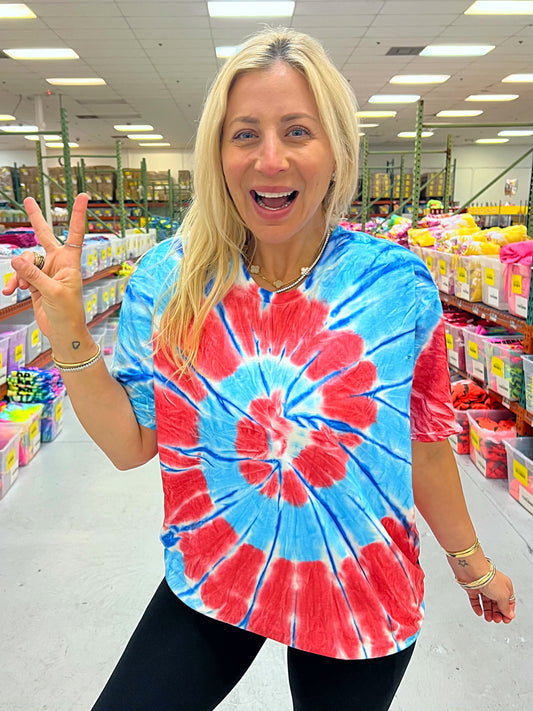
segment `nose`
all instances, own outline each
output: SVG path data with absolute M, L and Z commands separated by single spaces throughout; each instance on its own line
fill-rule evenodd
M 289 165 L 288 154 L 282 140 L 276 134 L 266 134 L 263 138 L 258 148 L 255 164 L 255 169 L 267 176 L 274 176 L 288 169 Z

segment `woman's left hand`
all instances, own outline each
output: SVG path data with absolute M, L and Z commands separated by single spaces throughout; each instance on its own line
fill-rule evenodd
M 496 574 L 491 582 L 479 590 L 466 590 L 471 605 L 476 615 L 483 616 L 487 622 L 503 622 L 508 625 L 515 617 L 515 607 L 516 603 L 513 589 L 512 580 L 500 571 L 496 571 Z

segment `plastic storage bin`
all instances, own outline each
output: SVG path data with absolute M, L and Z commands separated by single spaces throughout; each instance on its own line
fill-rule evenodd
M 12 267 L 10 258 L 0 258 L 0 309 L 10 306 L 17 303 L 17 289 L 11 296 L 5 296 L 2 292 L 2 290 L 11 276 L 14 272 Z M 25 291 L 26 299 L 30 294 L 26 291 Z
M 0 338 L 7 337 L 9 341 L 8 345 L 7 360 L 7 374 L 21 367 L 25 366 L 26 362 L 26 339 L 27 325 L 10 325 L 4 322 L 0 322 Z
M 478 256 L 459 256 L 457 259 L 455 285 L 455 295 L 460 298 L 472 302 L 478 302 L 482 300 L 482 275 L 481 258 Z
M 26 327 L 25 356 L 25 363 L 28 364 L 42 353 L 42 336 L 37 324 L 32 308 L 3 321 L 2 323 L 11 327 L 16 328 L 20 326 Z
M 510 495 L 520 503 L 529 513 L 533 514 L 533 437 L 522 437 L 503 440 L 507 455 L 508 484 Z
M 7 377 L 8 349 L 9 349 L 9 337 L 0 334 L 0 385 L 6 383 Z
M 96 313 L 98 314 L 102 313 L 108 309 L 112 305 L 110 302 L 110 294 L 109 285 L 106 283 L 102 283 L 98 282 L 94 287 L 96 292 L 97 297 L 96 304 Z
M 454 414 L 456 422 L 461 426 L 463 432 L 452 435 L 448 438 L 453 450 L 458 454 L 470 454 L 470 428 L 467 411 L 456 410 L 454 407 Z
M 454 267 L 454 263 L 457 259 L 456 255 L 449 253 L 443 252 L 438 254 L 437 283 L 439 290 L 445 293 L 453 295 L 454 293 L 454 276 L 455 272 Z
M 41 442 L 49 442 L 54 440 L 61 431 L 63 427 L 63 409 L 65 394 L 65 390 L 52 400 L 43 404 L 43 410 L 41 416 Z
M 40 404 L 31 404 L 9 403 L 5 409 L 0 412 L 0 421 L 6 422 L 11 426 L 17 427 L 20 435 L 19 446 L 19 465 L 23 466 L 29 463 L 33 458 L 40 448 L 41 442 L 41 414 L 44 407 Z
M 480 257 L 482 272 L 482 301 L 489 306 L 501 310 L 508 311 L 508 306 L 506 294 L 506 265 L 501 263 L 497 257 L 493 258 L 486 256 Z
M 91 321 L 97 314 L 97 295 L 96 288 L 93 286 L 83 287 L 83 298 L 85 310 L 85 314 L 86 322 Z
M 481 473 L 488 478 L 507 479 L 507 458 L 504 446 L 503 440 L 516 437 L 516 429 L 514 425 L 514 415 L 508 410 L 471 410 L 467 412 L 470 429 L 470 457 Z M 488 420 L 496 423 L 502 420 L 511 420 L 513 424 L 508 430 L 494 431 L 485 425 L 484 420 Z
M 519 401 L 523 375 L 523 363 L 522 359 L 523 351 L 522 344 L 517 340 L 505 342 L 488 342 L 486 351 L 488 360 L 487 365 L 488 381 L 491 389 L 509 400 Z
M 438 283 L 438 261 L 439 253 L 435 250 L 424 246 L 421 250 L 422 254 L 422 258 L 431 274 L 436 284 Z
M 4 497 L 13 484 L 18 475 L 19 465 L 19 446 L 20 434 L 18 428 L 12 426 L 8 423 L 0 422 L 0 500 Z
M 467 373 L 473 377 L 488 384 L 490 373 L 492 369 L 492 352 L 490 348 L 490 343 L 506 343 L 519 341 L 523 338 L 520 334 L 511 332 L 505 334 L 489 333 L 486 335 L 476 333 L 476 325 L 464 327 L 465 361 L 465 368 Z
M 457 326 L 445 322 L 446 340 L 448 363 L 454 367 L 465 371 L 465 351 L 464 330 L 464 326 Z
M 533 355 L 524 355 L 522 356 L 526 404 L 526 409 L 531 413 L 533 413 Z
M 527 317 L 531 278 L 531 267 L 520 264 L 511 264 L 507 266 L 509 270 L 508 281 L 510 285 L 508 296 L 508 306 L 509 310 L 512 314 L 523 318 Z
M 98 259 L 98 253 L 95 244 L 90 241 L 83 243 L 81 258 L 81 270 L 82 278 L 86 279 L 94 275 L 97 271 Z

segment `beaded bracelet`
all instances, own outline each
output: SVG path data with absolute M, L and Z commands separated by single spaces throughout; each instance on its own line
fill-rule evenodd
M 56 360 L 52 353 L 52 359 L 57 369 L 63 372 L 77 372 L 92 366 L 94 364 L 102 357 L 101 345 L 97 344 L 97 353 L 90 358 L 84 361 L 76 363 L 64 363 Z
M 462 582 L 456 579 L 456 581 L 459 585 L 465 589 L 469 590 L 473 590 L 481 588 L 485 586 L 492 581 L 496 573 L 496 568 L 494 564 L 491 559 L 486 558 L 490 565 L 489 571 L 485 575 L 478 579 L 471 582 Z
M 480 547 L 480 543 L 477 537 L 475 541 L 469 548 L 462 551 L 457 552 L 453 552 L 445 551 L 447 556 L 451 558 L 461 558 L 469 556 L 475 553 Z

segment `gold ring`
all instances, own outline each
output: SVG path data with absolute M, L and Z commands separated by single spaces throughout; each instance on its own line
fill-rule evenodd
M 35 252 L 34 253 L 34 265 L 40 270 L 42 270 L 45 264 L 45 258 L 42 254 Z

